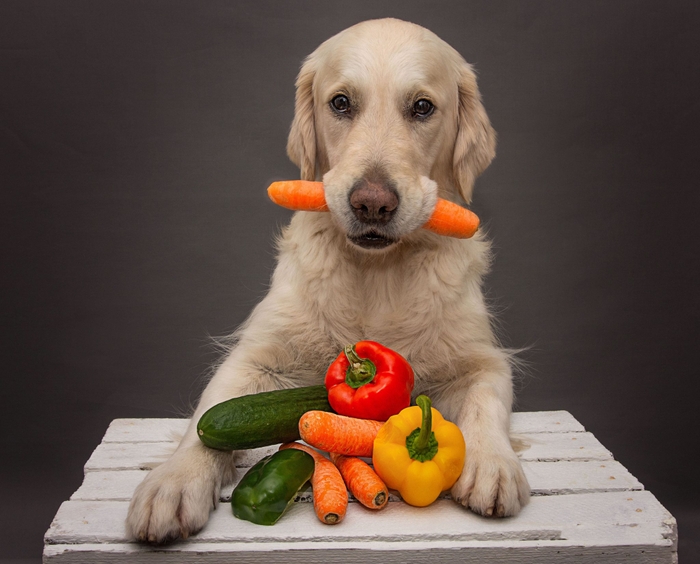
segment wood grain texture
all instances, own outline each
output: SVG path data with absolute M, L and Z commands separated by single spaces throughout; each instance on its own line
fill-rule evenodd
M 613 459 L 612 454 L 589 432 L 569 432 L 561 433 L 547 432 L 539 433 L 520 434 L 529 446 L 519 454 L 522 461 L 586 461 L 591 460 L 604 461 Z M 84 467 L 85 472 L 112 470 L 148 470 L 165 461 L 174 451 L 177 446 L 175 442 L 136 442 L 132 443 L 112 442 L 102 442 L 94 451 Z M 262 457 L 276 450 L 276 445 L 241 452 L 237 465 L 241 467 L 249 467 Z
M 554 464 L 548 462 L 524 461 L 523 466 L 534 495 L 555 495 L 612 491 L 642 490 L 642 484 L 617 461 L 606 461 L 562 462 Z M 147 470 L 108 470 L 99 472 L 87 472 L 80 488 L 71 496 L 71 500 L 94 501 L 92 500 L 125 501 L 130 500 L 136 487 L 147 474 Z M 240 472 L 234 483 L 222 489 L 221 501 L 228 501 L 232 490 L 244 472 Z M 305 492 L 301 497 L 304 502 L 310 500 L 311 492 Z M 390 500 L 399 499 L 395 494 Z

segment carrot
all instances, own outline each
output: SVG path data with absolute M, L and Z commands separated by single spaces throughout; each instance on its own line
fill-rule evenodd
M 374 440 L 383 422 L 344 416 L 322 411 L 313 410 L 305 413 L 299 420 L 299 431 L 301 439 L 307 443 L 321 450 L 350 456 L 371 457 L 373 449 Z
M 422 227 L 435 233 L 441 235 L 456 238 L 470 238 L 475 234 L 479 226 L 479 220 L 478 216 L 469 210 L 457 204 L 441 198 L 439 198 L 430 218 Z
M 272 183 L 268 189 L 268 195 L 273 202 L 283 207 L 298 211 L 328 211 L 322 182 L 300 181 L 281 181 Z M 471 211 L 457 204 L 438 197 L 437 204 L 430 218 L 422 227 L 437 234 L 457 238 L 470 238 L 475 234 L 479 226 L 479 218 Z
M 359 458 L 346 456 L 331 452 L 330 457 L 339 470 L 348 488 L 355 498 L 366 507 L 373 509 L 380 509 L 384 507 L 388 500 L 388 491 L 387 487 L 372 468 L 365 462 Z
M 340 472 L 333 462 L 313 449 L 296 442 L 280 445 L 280 450 L 292 448 L 304 451 L 313 456 L 315 463 L 314 470 L 311 480 L 315 512 L 320 521 L 326 524 L 336 524 L 341 522 L 345 516 L 348 504 L 348 493 Z
M 294 210 L 305 211 L 328 211 L 322 182 L 304 181 L 300 180 L 298 181 L 280 181 L 272 183 L 268 189 L 268 195 L 273 202 L 283 207 Z

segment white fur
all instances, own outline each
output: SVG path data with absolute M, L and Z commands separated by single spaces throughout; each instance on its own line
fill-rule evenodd
M 493 158 L 496 138 L 481 103 L 473 71 L 453 49 L 424 28 L 389 18 L 361 23 L 324 42 L 304 63 L 297 82 L 296 110 L 287 149 L 305 179 L 323 178 L 330 213 L 297 212 L 278 240 L 279 255 L 270 290 L 235 336 L 235 343 L 205 390 L 186 433 L 173 457 L 150 473 L 136 491 L 128 512 L 127 531 L 136 539 L 161 542 L 195 533 L 205 524 L 223 483 L 232 480 L 234 455 L 205 448 L 197 438 L 195 424 L 206 409 L 231 397 L 262 391 L 321 383 L 327 367 L 345 344 L 371 338 L 402 353 L 413 365 L 416 375 L 415 394 L 427 393 L 445 417 L 457 423 L 464 433 L 468 451 L 465 469 L 451 493 L 457 502 L 483 515 L 514 516 L 529 499 L 529 487 L 508 436 L 513 388 L 508 354 L 498 347 L 481 290 L 482 279 L 489 267 L 489 246 L 480 233 L 470 240 L 447 239 L 421 229 L 438 197 L 469 200 L 474 180 Z M 350 243 L 347 236 L 362 230 L 348 205 L 348 191 L 363 174 L 380 168 L 394 184 L 401 200 L 395 216 L 383 232 L 399 241 L 383 250 L 367 250 Z M 336 92 L 346 92 L 358 104 L 352 119 L 338 118 L 327 105 Z M 418 97 L 429 97 L 437 109 L 427 121 L 416 121 L 405 112 Z

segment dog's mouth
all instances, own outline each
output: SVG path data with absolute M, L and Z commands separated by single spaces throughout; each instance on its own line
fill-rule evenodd
M 354 244 L 365 249 L 384 249 L 397 242 L 396 240 L 386 236 L 376 231 L 372 230 L 360 235 L 348 235 L 348 239 Z

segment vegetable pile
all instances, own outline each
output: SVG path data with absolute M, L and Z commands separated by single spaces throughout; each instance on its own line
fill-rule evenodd
M 420 507 L 429 505 L 454 484 L 462 471 L 466 449 L 461 431 L 433 408 L 428 396 L 418 395 L 415 406 L 409 406 L 414 383 L 414 373 L 409 363 L 401 355 L 373 341 L 361 341 L 345 348 L 328 369 L 324 385 L 254 394 L 232 399 L 214 406 L 203 415 L 198 423 L 198 434 L 204 445 L 221 450 L 247 449 L 282 443 L 278 451 L 262 459 L 247 472 L 233 491 L 231 500 L 234 516 L 257 524 L 272 525 L 281 518 L 307 482 L 311 482 L 315 514 L 324 524 L 339 524 L 345 516 L 350 493 L 365 507 L 376 511 L 386 506 L 390 490 L 397 490 L 405 502 Z

